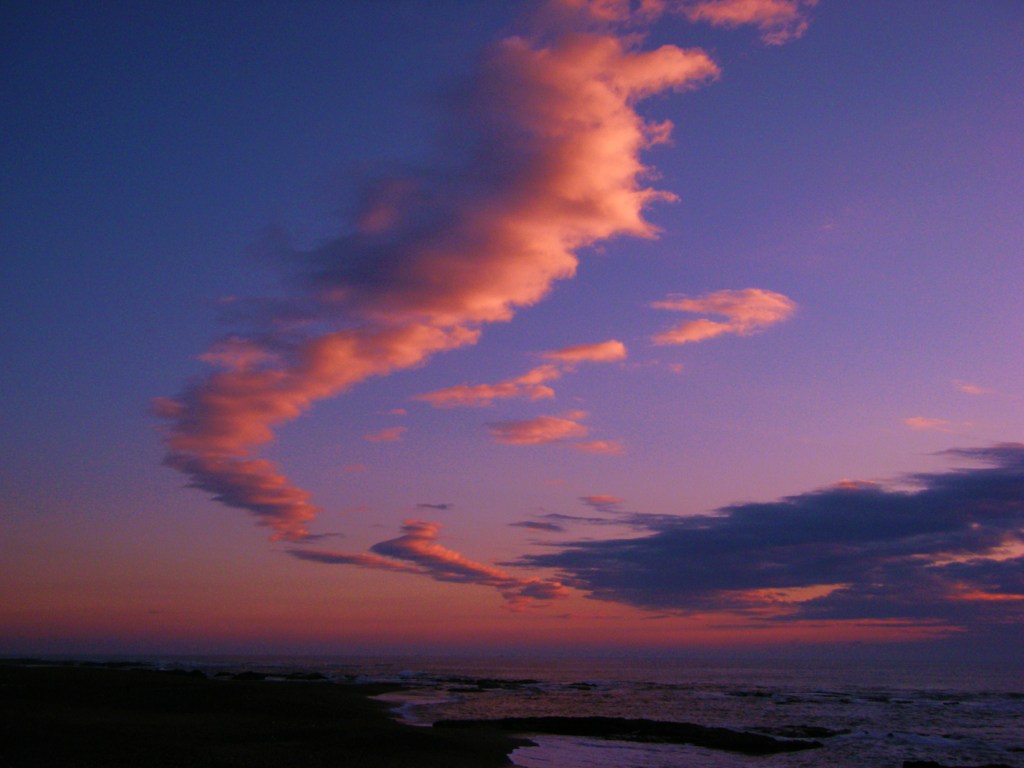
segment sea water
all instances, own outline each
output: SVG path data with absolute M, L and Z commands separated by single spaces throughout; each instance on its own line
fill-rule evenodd
M 404 691 L 383 696 L 406 721 L 423 726 L 442 719 L 542 716 L 604 716 L 686 722 L 785 737 L 809 726 L 841 733 L 819 740 L 822 748 L 767 756 L 753 756 L 686 745 L 649 744 L 566 736 L 529 736 L 538 746 L 519 748 L 511 756 L 520 768 L 809 768 L 900 768 L 904 761 L 932 761 L 949 766 L 1005 765 L 1024 768 L 1024 681 L 1020 671 L 994 666 L 796 660 L 764 662 L 622 659 L 489 659 L 365 658 L 280 662 L 290 669 L 316 669 L 339 681 L 402 683 Z

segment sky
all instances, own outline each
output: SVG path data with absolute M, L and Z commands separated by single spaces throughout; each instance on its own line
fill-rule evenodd
M 675 0 L 351 2 L 7 3 L 0 12 L 2 115 L 0 194 L 0 653 L 682 652 L 797 649 L 963 652 L 1016 657 L 1024 610 L 1024 101 L 1024 6 L 1010 1 Z

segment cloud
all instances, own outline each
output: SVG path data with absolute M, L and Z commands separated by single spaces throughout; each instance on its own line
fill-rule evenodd
M 454 504 L 446 503 L 418 503 L 416 508 L 421 508 L 442 511 L 448 511 L 454 508 Z
M 373 545 L 370 553 L 358 554 L 304 550 L 290 550 L 290 554 L 298 558 L 327 564 L 354 565 L 366 568 L 413 573 L 430 577 L 436 581 L 487 586 L 498 590 L 512 609 L 522 608 L 534 601 L 547 601 L 567 596 L 568 590 L 558 581 L 517 577 L 497 568 L 469 560 L 459 553 L 437 544 L 440 523 L 411 519 L 403 523 L 401 536 Z
M 428 402 L 435 407 L 441 408 L 490 406 L 497 399 L 523 398 L 533 400 L 554 398 L 554 390 L 544 383 L 557 380 L 581 362 L 610 362 L 626 359 L 626 346 L 619 341 L 611 340 L 602 343 L 573 346 L 543 353 L 542 357 L 554 362 L 533 368 L 523 375 L 494 384 L 458 385 L 415 396 L 413 399 Z
M 302 541 L 297 543 L 306 544 L 316 541 L 320 541 L 332 538 L 345 538 L 345 534 L 338 532 L 324 532 L 326 533 L 311 534 L 307 535 Z
M 518 522 L 509 523 L 509 527 L 520 527 L 538 531 L 551 532 L 564 532 L 563 526 L 551 522 L 531 521 L 522 521 Z
M 375 433 L 365 435 L 364 439 L 370 442 L 394 442 L 402 440 L 407 428 L 403 426 L 384 428 L 383 430 Z
M 702 341 L 725 334 L 734 334 L 744 336 L 759 332 L 792 316 L 796 309 L 795 303 L 784 295 L 763 289 L 749 288 L 742 290 L 724 290 L 692 298 L 681 295 L 672 295 L 668 299 L 651 303 L 654 308 L 693 313 L 709 314 L 725 317 L 724 321 L 711 320 L 704 318 L 685 322 L 655 336 L 652 341 L 659 345 L 682 344 Z
M 625 452 L 625 448 L 621 442 L 613 440 L 596 440 L 598 441 L 578 442 L 573 444 L 573 448 L 582 452 L 598 455 L 621 455 Z
M 252 303 L 248 330 L 217 345 L 202 358 L 216 369 L 173 398 L 157 399 L 153 408 L 166 425 L 166 463 L 225 505 L 247 510 L 277 538 L 300 540 L 319 511 L 306 492 L 292 485 L 274 464 L 254 455 L 274 438 L 274 430 L 304 413 L 317 401 L 335 396 L 366 380 L 419 366 L 436 354 L 475 343 L 484 324 L 511 319 L 519 308 L 536 304 L 548 294 L 554 282 L 575 275 L 578 249 L 615 236 L 654 237 L 657 230 L 643 216 L 648 204 L 674 196 L 642 185 L 650 170 L 639 160 L 641 151 L 667 138 L 671 124 L 648 122 L 635 110 L 638 102 L 659 92 L 697 87 L 717 77 L 719 70 L 705 52 L 668 45 L 641 51 L 636 35 L 619 37 L 613 30 L 550 29 L 535 39 L 511 36 L 490 47 L 453 119 L 453 130 L 465 135 L 459 158 L 442 158 L 435 169 L 380 182 L 366 192 L 364 208 L 351 231 L 308 251 L 277 245 L 302 291 L 283 300 Z M 566 433 L 586 431 L 575 424 Z
M 424 574 L 423 570 L 412 565 L 393 560 L 370 553 L 354 554 L 316 550 L 301 549 L 303 550 L 289 550 L 289 554 L 299 559 L 333 565 L 354 565 L 369 568 L 419 574 Z
M 610 509 L 605 513 L 618 515 L 614 518 L 602 517 L 591 517 L 558 513 L 549 513 L 542 516 L 547 520 L 576 525 L 616 527 L 650 531 L 661 526 L 665 519 L 672 521 L 676 519 L 676 516 L 646 515 L 635 513 L 625 513 L 618 510 Z
M 588 427 L 572 419 L 550 416 L 541 416 L 528 420 L 493 422 L 486 425 L 491 436 L 497 442 L 514 445 L 534 445 L 562 441 L 575 438 L 585 437 L 589 431 Z
M 707 22 L 713 26 L 732 28 L 747 24 L 755 25 L 760 31 L 763 42 L 772 45 L 784 44 L 802 36 L 810 25 L 806 12 L 817 4 L 817 0 L 697 0 L 683 3 L 679 9 L 691 22 Z
M 903 419 L 902 422 L 913 430 L 920 431 L 928 430 L 933 431 L 947 432 L 950 431 L 950 422 L 939 418 L 933 418 L 921 416 L 916 416 Z
M 954 380 L 953 383 L 954 387 L 959 391 L 963 393 L 975 396 L 980 396 L 993 394 L 993 390 L 976 385 L 971 383 L 958 380 Z
M 572 364 L 583 362 L 612 362 L 626 359 L 627 355 L 626 346 L 621 342 L 614 339 L 600 343 L 571 346 L 556 350 L 546 352 L 542 355 L 545 359 Z
M 580 497 L 579 501 L 597 511 L 605 513 L 617 513 L 621 512 L 620 504 L 625 500 L 621 497 L 610 495 L 589 495 Z
M 819 619 L 895 620 L 913 623 L 939 622 L 948 627 L 1024 622 L 1024 444 L 1013 443 L 975 449 L 949 451 L 946 455 L 984 465 L 908 477 L 914 490 L 890 490 L 876 484 L 843 484 L 770 502 L 733 505 L 710 514 L 687 517 L 653 516 L 641 520 L 653 533 L 637 538 L 573 542 L 556 552 L 525 556 L 517 563 L 556 569 L 561 580 L 598 598 L 651 609 L 690 613 L 731 610 L 772 621 Z
M 533 369 L 521 376 L 494 384 L 458 385 L 414 396 L 415 400 L 425 401 L 438 408 L 471 407 L 481 407 L 491 405 L 495 399 L 525 398 L 531 400 L 554 398 L 554 391 L 542 383 L 562 377 L 562 370 L 552 365 L 544 365 Z

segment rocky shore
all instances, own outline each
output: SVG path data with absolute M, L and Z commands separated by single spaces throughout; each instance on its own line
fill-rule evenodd
M 318 676 L 286 680 L 262 680 L 260 675 L 235 675 L 214 679 L 196 670 L 167 671 L 116 665 L 83 665 L 0 662 L 0 767 L 5 768 L 53 768 L 58 765 L 79 768 L 311 768 L 485 768 L 511 765 L 507 754 L 527 742 L 493 730 L 418 728 L 395 721 L 384 706 L 369 697 L 393 690 L 397 686 L 333 684 Z

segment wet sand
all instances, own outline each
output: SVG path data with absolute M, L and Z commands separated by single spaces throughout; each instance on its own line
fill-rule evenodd
M 0 768 L 52 768 L 69 765 L 78 768 L 182 768 L 464 768 L 487 768 L 510 765 L 507 754 L 525 741 L 493 731 L 416 728 L 393 720 L 384 705 L 368 697 L 393 690 L 395 686 L 334 684 L 322 681 L 267 681 L 247 679 L 210 679 L 201 673 L 97 666 L 60 665 L 42 666 L 0 662 Z

